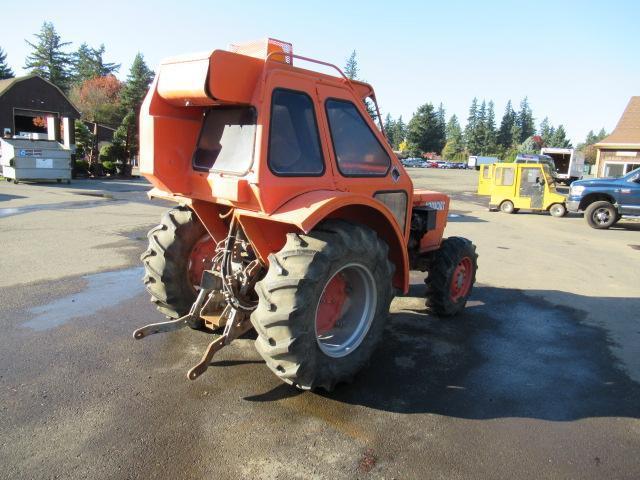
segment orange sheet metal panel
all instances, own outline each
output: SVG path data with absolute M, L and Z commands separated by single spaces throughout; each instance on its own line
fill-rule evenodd
M 214 100 L 225 103 L 250 104 L 264 68 L 265 60 L 216 49 L 211 56 L 210 63 L 210 73 L 208 79 L 208 91 Z
M 211 52 L 181 56 L 165 60 L 160 66 L 158 74 L 158 95 L 169 103 L 176 106 L 205 106 L 214 104 L 207 91 L 207 78 L 209 73 Z
M 444 193 L 419 189 L 414 190 L 413 203 L 414 206 L 427 206 L 437 210 L 436 219 L 436 228 L 428 232 L 422 238 L 420 242 L 420 251 L 425 252 L 435 250 L 439 248 L 441 243 L 444 231 L 448 220 L 450 197 Z
M 163 100 L 174 106 L 209 106 L 217 104 L 247 104 L 251 103 L 256 87 L 261 76 L 265 64 L 265 60 L 216 49 L 214 52 L 177 57 L 165 60 L 160 66 L 158 74 L 158 93 Z

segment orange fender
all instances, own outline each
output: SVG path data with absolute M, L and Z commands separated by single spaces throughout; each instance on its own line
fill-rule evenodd
M 234 214 L 240 223 L 260 259 L 267 265 L 269 254 L 278 251 L 284 246 L 287 232 L 308 233 L 321 221 L 328 218 L 344 219 L 349 221 L 366 225 L 373 229 L 389 245 L 389 258 L 396 266 L 393 282 L 394 286 L 407 293 L 409 284 L 409 261 L 405 238 L 393 215 L 386 206 L 370 197 L 348 192 L 319 190 L 300 195 L 287 202 L 271 214 L 246 210 L 236 209 Z

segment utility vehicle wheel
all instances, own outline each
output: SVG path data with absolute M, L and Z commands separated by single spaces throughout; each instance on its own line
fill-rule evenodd
M 510 214 L 515 213 L 515 210 L 514 205 L 511 201 L 507 200 L 504 200 L 500 205 L 500 211 L 504 213 Z
M 268 366 L 281 380 L 302 389 L 324 388 L 331 391 L 337 383 L 348 381 L 367 364 L 382 335 L 393 293 L 392 280 L 394 268 L 388 258 L 388 246 L 370 228 L 341 221 L 326 221 L 307 235 L 288 234 L 284 248 L 269 257 L 270 265 L 266 277 L 255 286 L 260 302 L 250 319 L 258 334 L 256 347 Z
M 618 219 L 618 213 L 615 207 L 609 201 L 596 201 L 589 205 L 585 211 L 585 218 L 590 227 L 597 229 L 607 229 L 613 225 Z
M 436 251 L 430 267 L 425 282 L 427 286 L 426 299 L 426 307 L 430 312 L 440 316 L 454 316 L 463 310 L 474 285 L 477 267 L 477 255 L 475 245 L 467 239 L 459 237 L 450 237 L 442 241 L 440 249 Z
M 551 205 L 549 209 L 550 215 L 554 217 L 561 217 L 565 216 L 567 212 L 566 208 L 563 204 L 557 203 L 552 205 Z
M 195 300 L 203 270 L 210 268 L 216 245 L 194 213 L 186 207 L 179 207 L 165 212 L 159 225 L 151 229 L 148 234 L 149 244 L 148 248 L 141 256 L 145 270 L 144 283 L 159 311 L 171 318 L 177 318 L 187 313 Z

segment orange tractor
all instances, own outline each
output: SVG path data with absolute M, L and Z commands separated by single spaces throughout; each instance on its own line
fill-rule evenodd
M 187 373 L 191 380 L 205 372 L 215 352 L 252 328 L 257 332 L 256 348 L 270 369 L 285 382 L 303 389 L 332 389 L 337 383 L 349 381 L 369 360 L 382 337 L 391 301 L 396 292 L 408 292 L 410 270 L 426 271 L 426 306 L 432 313 L 445 316 L 458 314 L 464 307 L 475 280 L 477 257 L 473 243 L 460 237 L 443 238 L 450 198 L 442 193 L 413 189 L 412 182 L 385 139 L 373 87 L 363 82 L 350 80 L 334 65 L 293 54 L 291 44 L 270 40 L 197 55 L 177 57 L 163 61 L 142 107 L 140 124 L 140 170 L 153 185 L 150 196 L 178 203 L 149 234 L 149 247 L 141 256 L 145 269 L 144 283 L 156 305 L 170 319 L 135 330 L 135 339 L 188 326 L 216 334 L 199 363 Z M 294 60 L 314 64 L 337 74 L 332 75 L 293 66 Z

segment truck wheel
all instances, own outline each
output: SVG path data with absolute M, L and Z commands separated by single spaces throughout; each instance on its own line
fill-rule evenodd
M 566 208 L 563 204 L 557 203 L 550 206 L 549 211 L 552 217 L 561 217 L 565 216 L 567 212 Z
M 608 229 L 618 220 L 618 213 L 615 207 L 609 201 L 597 201 L 590 204 L 585 211 L 585 218 L 590 227 L 597 229 Z
M 159 311 L 171 318 L 177 318 L 186 314 L 195 300 L 203 269 L 210 267 L 215 250 L 216 244 L 192 211 L 182 206 L 165 212 L 159 225 L 148 231 L 149 247 L 141 256 L 145 270 L 144 283 L 151 296 L 151 301 L 156 304 Z
M 382 335 L 393 294 L 392 279 L 394 268 L 388 258 L 388 246 L 370 228 L 360 225 L 332 220 L 323 223 L 307 235 L 288 234 L 286 244 L 278 253 L 269 256 L 270 265 L 266 277 L 255 285 L 260 301 L 250 320 L 258 333 L 256 348 L 269 367 L 280 379 L 301 389 L 323 388 L 330 391 L 337 383 L 350 381 L 355 374 L 367 364 Z
M 514 205 L 511 201 L 507 200 L 504 200 L 500 205 L 500 211 L 504 213 L 510 214 L 515 213 L 515 210 Z
M 463 310 L 475 282 L 477 267 L 477 255 L 475 245 L 467 239 L 459 237 L 449 237 L 442 242 L 440 249 L 434 252 L 434 256 L 425 282 L 427 286 L 426 299 L 426 307 L 430 312 L 439 316 L 454 316 Z

